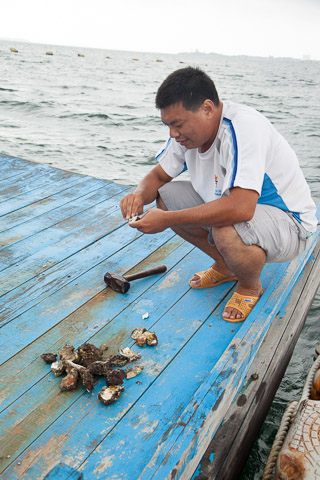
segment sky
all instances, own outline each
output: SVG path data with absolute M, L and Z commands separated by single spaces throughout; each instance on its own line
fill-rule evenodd
M 320 59 L 320 0 L 55 0 L 51 3 L 44 0 L 1 0 L 0 39 L 20 40 L 51 45 L 65 45 L 130 51 L 166 53 L 193 52 L 197 50 L 201 52 L 234 55 L 266 56 Z

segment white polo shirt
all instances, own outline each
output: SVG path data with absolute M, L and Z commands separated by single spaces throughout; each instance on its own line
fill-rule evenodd
M 172 177 L 176 177 L 186 169 L 188 169 L 193 187 L 206 203 L 229 194 L 232 187 L 239 187 L 257 191 L 259 195 L 258 203 L 273 205 L 292 214 L 308 232 L 315 232 L 317 227 L 316 208 L 311 196 L 309 187 L 300 168 L 296 154 L 285 139 L 281 136 L 267 118 L 251 107 L 230 102 L 224 102 L 220 125 L 214 142 L 206 153 L 199 153 L 198 149 L 187 149 L 176 142 L 173 138 L 169 139 L 162 151 L 156 157 L 165 172 Z

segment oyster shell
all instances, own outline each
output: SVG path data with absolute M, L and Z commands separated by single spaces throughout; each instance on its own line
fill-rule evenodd
M 80 376 L 83 385 L 90 394 L 93 388 L 94 379 L 92 374 L 88 369 L 81 365 L 80 365 L 68 360 L 63 361 L 68 375 L 74 370 L 76 370 Z
M 141 347 L 146 344 L 149 346 L 155 346 L 158 344 L 158 340 L 156 335 L 155 332 L 153 332 L 145 331 L 142 335 L 138 336 L 136 340 L 137 345 Z
M 78 351 L 71 345 L 69 344 L 67 344 L 63 346 L 63 347 L 58 353 L 61 361 L 62 360 L 69 360 L 76 363 L 79 363 L 79 359 L 80 360 Z
M 140 336 L 146 331 L 146 328 L 141 327 L 143 328 L 138 327 L 133 330 L 131 334 L 131 338 L 135 340 Z
M 87 367 L 93 362 L 102 360 L 103 356 L 103 352 L 101 349 L 90 343 L 85 343 L 79 347 L 77 351 L 81 360 L 79 363 L 84 366 Z
M 76 389 L 79 378 L 79 374 L 76 368 L 71 368 L 68 373 L 67 376 L 62 379 L 60 385 L 60 390 L 63 391 L 71 391 Z
M 60 361 L 53 362 L 51 365 L 51 369 L 55 376 L 59 376 L 62 375 L 65 370 L 65 368 L 63 363 L 60 359 Z
M 131 223 L 137 221 L 138 221 L 142 218 L 141 217 L 137 215 L 138 216 L 134 216 L 130 218 L 129 218 L 128 222 Z
M 105 374 L 105 375 L 107 386 L 111 386 L 123 384 L 123 379 L 126 378 L 126 372 L 123 370 L 117 369 L 119 370 L 109 369 Z
M 111 404 L 117 400 L 118 400 L 124 390 L 124 387 L 120 385 L 112 385 L 114 386 L 104 387 L 103 386 L 102 391 L 99 392 L 98 397 L 98 398 L 105 406 Z
M 144 367 L 142 366 L 132 366 L 134 367 L 130 367 L 125 371 L 126 375 L 126 379 L 130 379 L 135 377 L 143 371 Z
M 128 347 L 125 347 L 121 349 L 120 348 L 119 353 L 120 355 L 128 359 L 129 363 L 130 362 L 140 359 L 142 357 L 138 354 L 137 354 L 132 350 Z
M 128 358 L 125 357 L 120 355 L 113 355 L 105 357 L 106 361 L 108 361 L 110 366 L 113 367 L 119 367 L 123 366 L 128 363 Z
M 45 354 L 41 354 L 40 356 L 47 364 L 56 362 L 57 359 L 57 355 L 53 353 L 43 353 Z

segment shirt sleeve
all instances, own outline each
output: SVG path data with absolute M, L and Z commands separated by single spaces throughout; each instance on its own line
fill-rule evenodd
M 226 172 L 223 185 L 222 195 L 228 195 L 232 187 L 240 187 L 246 189 L 255 190 L 260 196 L 266 169 L 266 160 L 268 155 L 271 154 L 272 143 L 270 140 L 272 126 L 262 115 L 250 116 L 243 115 L 234 121 L 224 119 L 225 125 L 225 136 L 223 144 L 223 166 Z
M 175 178 L 185 170 L 186 170 L 185 153 L 186 149 L 178 144 L 175 140 L 170 137 L 164 146 L 156 156 L 156 158 L 163 169 L 170 177 Z

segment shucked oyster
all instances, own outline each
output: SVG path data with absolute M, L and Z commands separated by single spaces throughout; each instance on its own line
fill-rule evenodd
M 126 374 L 126 378 L 129 379 L 133 378 L 142 372 L 144 368 L 143 366 L 134 366 L 126 369 L 125 374 Z
M 130 218 L 129 218 L 128 222 L 131 223 L 137 221 L 138 221 L 142 218 L 139 216 L 134 216 Z
M 141 358 L 141 356 L 132 351 L 129 347 L 125 347 L 121 349 L 120 348 L 119 353 L 120 355 L 128 359 L 129 363 L 130 362 L 137 360 Z
M 124 390 L 124 387 L 120 385 L 113 385 L 111 386 L 102 388 L 102 391 L 99 392 L 98 397 L 98 398 L 105 406 L 110 404 L 118 400 Z
M 53 362 L 51 365 L 51 369 L 55 376 L 59 376 L 63 374 L 65 370 L 65 367 L 62 361 L 61 360 L 59 361 Z
M 140 347 L 146 344 L 150 346 L 154 346 L 158 344 L 158 340 L 156 334 L 155 336 L 155 332 L 150 332 L 148 331 L 144 328 L 135 328 L 131 334 L 131 338 L 133 338 Z
M 140 328 L 136 328 L 132 331 L 131 336 L 131 338 L 135 340 L 140 336 L 146 331 L 146 328 L 142 328 L 144 327 Z

